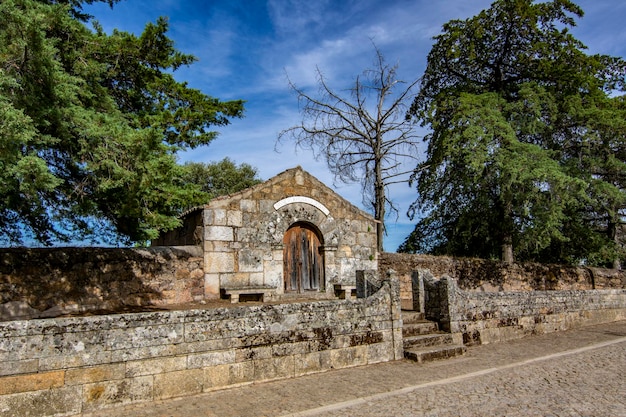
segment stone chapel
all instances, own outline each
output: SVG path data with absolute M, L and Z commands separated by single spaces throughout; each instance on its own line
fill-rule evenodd
M 299 166 L 287 170 L 264 182 L 235 194 L 216 198 L 205 205 L 191 209 L 184 213 L 182 226 L 161 236 L 153 245 L 158 246 L 200 245 L 203 249 L 204 263 L 204 298 L 230 298 L 233 303 L 244 297 L 268 300 L 291 296 L 351 298 L 355 290 L 357 270 L 377 270 L 376 220 L 341 197 Z

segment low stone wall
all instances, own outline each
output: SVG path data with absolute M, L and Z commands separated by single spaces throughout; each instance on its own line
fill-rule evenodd
M 379 291 L 369 298 L 301 303 L 243 306 L 227 308 L 17 321 L 0 323 L 0 415 L 29 416 L 71 415 L 129 403 L 137 403 L 190 395 L 235 385 L 297 376 L 339 368 L 356 366 L 402 358 L 402 338 L 397 280 L 386 280 Z
M 577 290 L 626 288 L 626 274 L 621 271 L 600 268 L 572 267 L 561 265 L 527 263 L 519 264 L 505 264 L 498 261 L 470 258 L 459 258 L 413 254 L 381 253 L 378 263 L 380 272 L 392 269 L 397 272 L 400 281 L 402 308 L 412 309 L 412 272 L 421 269 L 428 270 L 436 277 L 449 276 L 456 280 L 460 288 L 466 291 L 478 291 L 491 292 L 561 290 Z
M 0 321 L 8 320 L 50 317 L 71 313 L 81 313 L 100 310 L 115 310 L 125 306 L 158 306 L 193 302 L 204 298 L 203 254 L 199 246 L 183 247 L 157 247 L 142 249 L 98 248 L 89 247 L 77 248 L 16 248 L 0 249 Z
M 425 314 L 427 318 L 438 321 L 444 330 L 462 334 L 464 343 L 468 345 L 497 342 L 519 338 L 533 334 L 540 334 L 565 330 L 586 325 L 622 320 L 626 320 L 626 290 L 619 289 L 601 290 L 564 290 L 540 291 L 483 292 L 467 291 L 460 289 L 455 279 L 446 276 L 436 280 L 428 271 L 420 270 L 419 275 L 423 281 Z

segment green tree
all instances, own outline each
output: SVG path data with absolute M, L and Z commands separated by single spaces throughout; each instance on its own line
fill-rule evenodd
M 316 156 L 324 159 L 337 180 L 347 183 L 360 182 L 363 190 L 363 203 L 372 208 L 377 224 L 378 251 L 383 251 L 384 226 L 387 209 L 396 210 L 387 192 L 388 185 L 408 181 L 408 174 L 412 171 L 403 169 L 409 160 L 412 165 L 417 158 L 418 137 L 412 124 L 404 117 L 418 80 L 406 84 L 397 78 L 397 67 L 386 63 L 380 50 L 375 48 L 376 56 L 373 68 L 364 71 L 363 77 L 357 77 L 349 96 L 342 95 L 331 89 L 318 68 L 319 95 L 315 96 L 299 88 L 290 82 L 290 86 L 302 104 L 302 121 L 297 125 L 283 131 L 279 135 L 279 142 L 291 137 L 298 147 L 313 151 Z
M 219 196 L 232 194 L 260 183 L 261 179 L 257 177 L 257 169 L 248 164 L 243 163 L 238 166 L 228 157 L 218 162 L 208 163 L 203 163 L 189 162 L 184 165 L 185 173 L 182 181 L 199 185 L 202 192 L 207 193 L 209 200 Z
M 227 125 L 230 118 L 243 116 L 243 101 L 222 102 L 175 80 L 173 71 L 194 61 L 193 57 L 177 51 L 166 34 L 168 26 L 165 18 L 147 25 L 140 36 L 116 30 L 108 36 L 96 23 L 92 31 L 86 26 L 91 19 L 81 11 L 81 5 L 93 1 L 2 0 L 0 7 L 0 238 L 16 243 L 28 236 L 46 244 L 53 240 L 79 238 L 90 233 L 93 222 L 111 224 L 115 232 L 133 241 L 143 241 L 177 225 L 180 210 L 203 197 L 197 185 L 182 182 L 183 168 L 175 162 L 179 150 L 209 144 L 217 135 L 210 127 Z
M 582 228 L 577 226 L 570 231 L 572 246 L 568 245 L 567 250 L 557 247 L 561 251 L 578 255 L 569 257 L 573 259 L 586 259 L 591 263 L 618 268 L 625 255 L 620 229 L 624 223 L 626 204 L 626 96 L 598 94 L 593 97 L 586 97 L 586 102 L 582 103 L 578 100 L 573 100 L 569 105 L 571 117 L 579 127 L 576 135 L 572 136 L 563 152 L 567 156 L 566 165 L 569 171 L 584 179 L 588 185 L 588 198 L 585 205 L 577 211 L 569 215 L 572 224 L 583 224 L 587 226 L 583 233 L 575 233 Z M 586 253 L 577 253 L 583 248 Z
M 410 214 L 424 216 L 399 250 L 425 250 L 470 256 L 498 257 L 511 263 L 515 256 L 526 259 L 540 259 L 541 254 L 574 238 L 573 228 L 567 229 L 574 213 L 582 213 L 594 206 L 594 197 L 591 179 L 596 177 L 585 167 L 599 154 L 588 148 L 598 115 L 592 115 L 597 103 L 621 86 L 617 80 L 624 80 L 624 62 L 620 59 L 599 55 L 589 56 L 584 53 L 585 46 L 570 34 L 568 30 L 583 13 L 579 7 L 567 0 L 536 3 L 530 0 L 497 0 L 490 8 L 467 20 L 454 20 L 445 24 L 430 53 L 420 91 L 407 114 L 430 128 L 426 161 L 418 166 L 412 179 L 417 183 L 418 198 L 411 208 Z M 422 243 L 420 234 L 437 228 L 437 233 Z M 577 223 L 584 228 L 575 233 L 592 232 L 587 220 Z M 583 165 L 573 170 L 573 162 L 577 157 L 586 159 Z

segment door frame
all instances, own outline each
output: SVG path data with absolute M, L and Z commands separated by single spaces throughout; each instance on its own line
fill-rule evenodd
M 317 227 L 313 224 L 306 222 L 295 222 L 289 226 L 283 237 L 283 286 L 285 293 L 293 293 L 320 292 L 325 291 L 325 264 L 323 246 L 323 236 Z M 310 271 L 307 275 L 310 282 L 306 283 L 304 275 L 303 269 Z M 305 288 L 312 286 L 316 288 Z

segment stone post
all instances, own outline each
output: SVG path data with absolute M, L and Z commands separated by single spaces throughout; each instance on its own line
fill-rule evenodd
M 412 272 L 412 304 L 413 310 L 418 312 L 425 313 L 425 297 L 424 282 L 422 272 L 418 270 Z
M 320 284 L 324 287 L 319 289 L 320 291 L 332 294 L 334 290 L 334 284 L 338 282 L 339 271 L 338 270 L 336 260 L 336 254 L 338 249 L 336 245 L 323 245 L 320 249 L 322 252 L 324 260 L 324 282 Z
M 440 314 L 439 323 L 442 330 L 449 332 L 454 332 L 458 331 L 457 327 L 458 319 L 456 312 L 456 308 L 458 288 L 455 280 L 451 277 L 447 276 L 443 276 L 439 281 L 440 306 Z
M 402 329 L 403 326 L 401 314 L 400 287 L 399 279 L 396 272 L 393 270 L 388 270 L 387 275 L 385 280 L 389 286 L 390 296 L 390 309 L 392 324 L 392 335 L 394 354 L 394 360 L 401 360 L 404 356 L 403 340 Z

